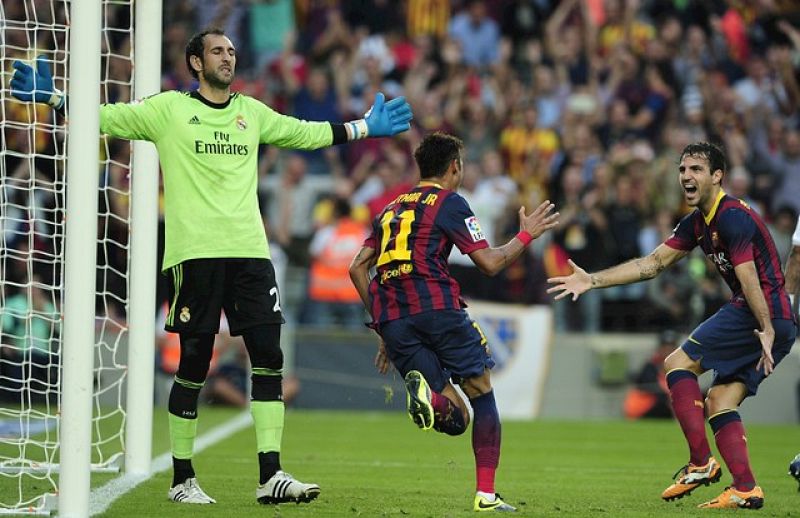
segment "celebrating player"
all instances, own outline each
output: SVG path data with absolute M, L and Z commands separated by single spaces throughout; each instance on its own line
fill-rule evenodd
M 722 473 L 720 465 L 711 454 L 705 430 L 704 408 L 718 448 L 733 478 L 733 483 L 716 498 L 700 505 L 704 508 L 761 508 L 764 500 L 763 490 L 757 486 L 749 463 L 745 433 L 737 408 L 746 397 L 755 395 L 759 385 L 789 351 L 797 332 L 774 243 L 761 218 L 747 204 L 726 194 L 721 187 L 725 169 L 725 156 L 717 146 L 703 142 L 686 145 L 680 156 L 679 178 L 687 204 L 696 209 L 681 220 L 670 237 L 647 256 L 590 274 L 570 261 L 574 272 L 568 276 L 548 279 L 558 300 L 571 294 L 573 301 L 590 289 L 631 283 L 652 278 L 685 256 L 698 244 L 732 290 L 732 299 L 695 330 L 685 343 L 666 358 L 665 367 L 674 412 L 689 446 L 690 461 L 680 472 L 680 477 L 662 493 L 662 499 L 671 500 L 687 495 L 699 486 L 719 481 Z M 715 370 L 714 381 L 704 401 L 696 377 L 707 370 Z
M 373 319 L 373 326 L 381 338 L 375 363 L 381 373 L 386 373 L 391 362 L 404 378 L 407 390 L 408 412 L 418 427 L 453 435 L 463 434 L 469 423 L 468 407 L 451 383 L 451 379 L 459 384 L 469 400 L 474 414 L 472 441 L 476 464 L 477 492 L 474 501 L 474 511 L 516 511 L 495 493 L 494 480 L 500 452 L 500 423 L 490 379 L 490 369 L 494 364 L 486 339 L 477 323 L 471 320 L 465 311 L 458 284 L 450 275 L 447 260 L 454 244 L 487 275 L 495 275 L 520 255 L 531 241 L 556 225 L 558 213 L 552 213 L 554 205 L 545 201 L 528 216 L 523 206 L 519 211 L 520 232 L 505 245 L 495 248 L 490 247 L 475 216 L 465 200 L 455 192 L 463 180 L 462 143 L 458 138 L 441 133 L 434 133 L 425 137 L 414 154 L 422 180 L 410 191 L 397 197 L 374 220 L 371 233 L 351 264 L 350 276 Z M 370 281 L 369 270 L 374 266 L 378 271 Z
M 303 121 L 278 114 L 254 98 L 230 91 L 237 60 L 236 48 L 221 30 L 211 29 L 194 35 L 186 46 L 186 65 L 199 83 L 199 90 L 189 93 L 167 91 L 134 103 L 103 105 L 100 110 L 100 131 L 115 137 L 153 141 L 158 149 L 164 178 L 166 242 L 163 270 L 171 279 L 171 305 L 165 328 L 180 334 L 181 358 L 169 399 L 169 421 L 174 475 L 168 495 L 174 502 L 200 504 L 216 503 L 199 486 L 191 463 L 197 426 L 197 400 L 207 374 L 222 307 L 229 320 L 231 335 L 242 335 L 252 364 L 251 411 L 255 425 L 260 476 L 255 498 L 261 503 L 310 502 L 321 492 L 317 484 L 302 483 L 282 470 L 279 457 L 284 421 L 282 394 L 283 355 L 280 346 L 280 326 L 283 321 L 276 282 L 257 197 L 257 150 L 260 143 L 298 149 L 315 149 L 366 137 L 390 136 L 408 129 L 412 110 L 402 97 L 386 102 L 380 92 L 366 118 L 342 124 Z M 20 100 L 47 103 L 62 112 L 67 99 L 54 89 L 48 63 L 39 57 L 35 70 L 25 63 L 14 62 L 15 73 L 11 81 L 12 94 Z

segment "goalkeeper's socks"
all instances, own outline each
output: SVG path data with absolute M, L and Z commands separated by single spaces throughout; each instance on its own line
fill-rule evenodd
M 260 477 L 260 483 L 264 483 L 280 469 L 279 454 L 281 446 L 285 409 L 282 401 L 251 401 L 251 413 L 253 417 L 256 432 L 257 450 L 259 455 Z
M 171 447 L 173 459 L 173 486 L 182 483 L 187 479 L 195 476 L 191 461 L 194 443 L 197 432 L 197 401 L 202 384 L 190 382 L 176 377 L 171 390 L 169 400 L 169 412 L 168 416 Z
M 670 392 L 674 414 L 680 425 L 688 444 L 690 452 L 690 463 L 696 466 L 702 466 L 706 464 L 711 454 L 706 434 L 704 410 L 704 400 L 696 376 L 693 372 L 682 369 L 676 369 L 669 372 L 666 377 Z
M 434 411 L 434 422 L 433 426 L 436 431 L 450 435 L 456 436 L 462 434 L 466 429 L 466 423 L 463 415 L 460 409 L 447 397 L 437 392 L 431 392 L 431 401 Z
M 260 476 L 259 481 L 260 484 L 265 484 L 277 471 L 281 470 L 280 459 L 280 452 L 272 451 L 270 452 L 259 452 L 258 455 Z
M 172 487 L 184 483 L 187 479 L 196 477 L 192 464 L 191 459 L 178 459 L 172 456 L 173 464 L 173 476 Z
M 494 482 L 495 474 L 499 461 L 501 438 L 501 426 L 493 392 L 493 390 L 476 398 L 470 400 L 474 414 L 472 434 L 472 444 L 476 465 L 476 490 L 491 494 L 495 494 Z

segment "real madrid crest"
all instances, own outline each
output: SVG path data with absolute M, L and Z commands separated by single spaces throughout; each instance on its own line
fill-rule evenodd
M 237 115 L 236 124 L 237 128 L 242 131 L 246 130 L 247 128 L 247 124 L 245 120 L 242 115 Z
M 191 317 L 189 307 L 184 306 L 181 309 L 179 316 L 180 321 L 184 323 L 188 323 L 190 321 Z

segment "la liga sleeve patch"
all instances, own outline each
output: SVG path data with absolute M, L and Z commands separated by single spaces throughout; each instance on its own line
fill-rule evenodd
M 474 243 L 485 239 L 485 236 L 482 230 L 479 222 L 476 216 L 472 216 L 464 220 L 464 221 L 471 237 Z

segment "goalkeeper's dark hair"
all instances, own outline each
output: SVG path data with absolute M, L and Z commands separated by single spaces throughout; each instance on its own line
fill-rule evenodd
M 452 161 L 460 159 L 464 144 L 459 138 L 442 132 L 434 132 L 425 137 L 414 152 L 414 156 L 420 172 L 420 178 L 424 179 L 443 176 Z
M 724 176 L 726 172 L 726 160 L 725 155 L 721 147 L 713 143 L 707 142 L 694 142 L 686 146 L 681 153 L 680 158 L 680 162 L 687 156 L 703 158 L 707 160 L 709 165 L 710 173 L 712 173 L 718 169 L 722 171 Z
M 197 56 L 203 63 L 204 49 L 204 40 L 205 36 L 210 34 L 224 36 L 225 34 L 224 30 L 216 27 L 211 27 L 205 29 L 202 31 L 193 35 L 188 42 L 185 49 L 185 58 L 186 64 L 191 74 L 195 79 L 199 79 L 198 72 L 191 66 L 190 59 L 191 56 Z

